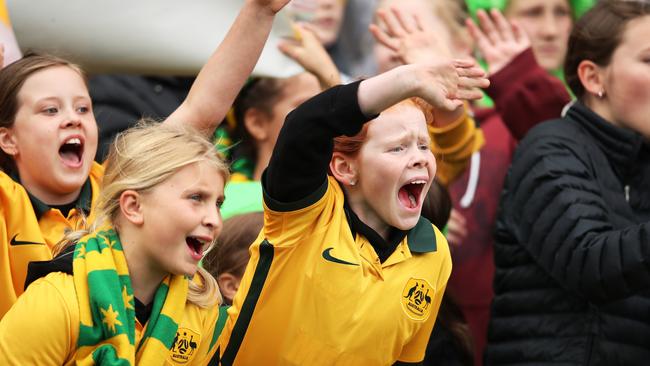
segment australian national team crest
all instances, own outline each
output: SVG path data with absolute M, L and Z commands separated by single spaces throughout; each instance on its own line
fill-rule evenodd
M 411 278 L 406 284 L 403 290 L 401 301 L 403 308 L 407 315 L 412 319 L 422 321 L 427 320 L 433 307 L 432 300 L 435 296 L 435 291 L 431 285 L 425 280 L 421 279 Z
M 169 356 L 172 361 L 177 364 L 185 364 L 189 362 L 196 351 L 200 342 L 200 335 L 192 330 L 185 328 L 178 328 L 171 347 Z

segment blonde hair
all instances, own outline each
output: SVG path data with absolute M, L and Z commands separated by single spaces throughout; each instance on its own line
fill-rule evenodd
M 130 190 L 145 192 L 168 179 L 180 169 L 191 164 L 202 162 L 208 162 L 217 169 L 227 182 L 229 175 L 228 167 L 220 157 L 214 145 L 199 132 L 189 127 L 163 124 L 150 120 L 141 120 L 137 125 L 118 135 L 112 145 L 105 164 L 105 173 L 103 178 L 101 191 L 95 211 L 97 218 L 89 230 L 82 230 L 67 234 L 59 248 L 75 244 L 85 235 L 104 224 L 112 224 L 119 233 L 116 222 L 120 209 L 119 198 L 123 191 Z M 189 286 L 188 301 L 201 307 L 208 307 L 222 301 L 216 280 L 205 269 L 198 267 L 198 281 L 190 281 Z

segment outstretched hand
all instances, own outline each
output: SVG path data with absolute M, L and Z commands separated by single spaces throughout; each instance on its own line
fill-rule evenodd
M 466 23 L 470 34 L 476 43 L 480 51 L 488 65 L 488 70 L 490 75 L 497 73 L 519 54 L 530 47 L 530 41 L 525 33 L 515 21 L 509 22 L 499 10 L 493 9 L 489 16 L 485 11 L 481 10 L 477 11 L 477 16 L 480 23 L 480 28 L 476 25 L 472 19 L 467 19 Z
M 406 14 L 395 7 L 390 7 L 390 10 L 382 9 L 377 10 L 377 16 L 385 26 L 385 30 L 374 24 L 370 25 L 369 29 L 377 41 L 394 52 L 400 59 L 403 64 L 424 63 L 428 63 L 445 58 L 451 57 L 451 53 L 447 45 L 442 42 L 438 37 L 434 31 L 421 21 L 420 17 L 416 14 Z
M 290 0 L 248 0 L 250 1 L 255 4 L 256 4 L 261 7 L 266 8 L 272 12 L 274 14 L 280 11 L 284 6 L 288 4 Z
M 422 65 L 421 70 L 415 75 L 420 86 L 417 95 L 427 101 L 435 108 L 452 111 L 461 106 L 464 100 L 476 100 L 482 98 L 483 94 L 478 88 L 485 88 L 489 86 L 489 81 L 485 76 L 485 71 L 478 66 L 474 60 L 458 60 L 441 62 L 434 64 L 426 65 Z
M 304 69 L 317 77 L 322 89 L 326 89 L 332 87 L 341 83 L 339 71 L 331 58 L 317 37 L 313 29 L 307 24 L 294 24 L 297 40 L 287 40 L 280 43 L 278 47 L 282 53 L 291 58 L 301 65 Z

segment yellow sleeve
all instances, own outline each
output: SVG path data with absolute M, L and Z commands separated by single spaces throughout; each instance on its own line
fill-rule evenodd
M 443 256 L 438 273 L 438 277 L 436 283 L 436 293 L 431 306 L 433 306 L 431 314 L 424 324 L 413 337 L 408 344 L 403 347 L 402 352 L 398 358 L 398 361 L 410 363 L 416 363 L 424 360 L 426 348 L 434 326 L 443 297 L 449 277 L 451 273 L 452 265 L 448 244 L 444 236 L 438 229 L 434 227 L 439 254 Z
M 473 153 L 479 150 L 484 145 L 484 136 L 482 130 L 476 126 L 474 119 L 467 112 L 468 108 L 466 104 L 463 114 L 455 121 L 444 126 L 440 127 L 429 125 L 428 129 L 432 141 L 431 145 L 431 149 L 436 158 L 437 164 L 437 170 L 436 177 L 445 187 L 465 169 Z
M 74 354 L 79 323 L 78 316 L 78 307 L 72 277 L 63 273 L 53 273 L 34 282 L 0 321 L 0 365 L 63 365 L 68 363 Z
M 227 319 L 227 307 L 223 306 L 215 305 L 205 310 L 206 316 L 203 321 L 203 326 L 206 342 L 202 341 L 197 352 L 198 353 L 192 365 L 208 365 L 213 357 L 215 356 L 218 346 L 217 340 Z

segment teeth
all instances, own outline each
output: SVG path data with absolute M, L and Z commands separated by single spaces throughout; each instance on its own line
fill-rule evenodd
M 81 140 L 78 138 L 73 138 L 65 142 L 67 144 L 74 144 L 79 145 L 81 144 Z
M 424 180 L 418 180 L 411 182 L 411 184 L 426 184 L 426 181 Z

